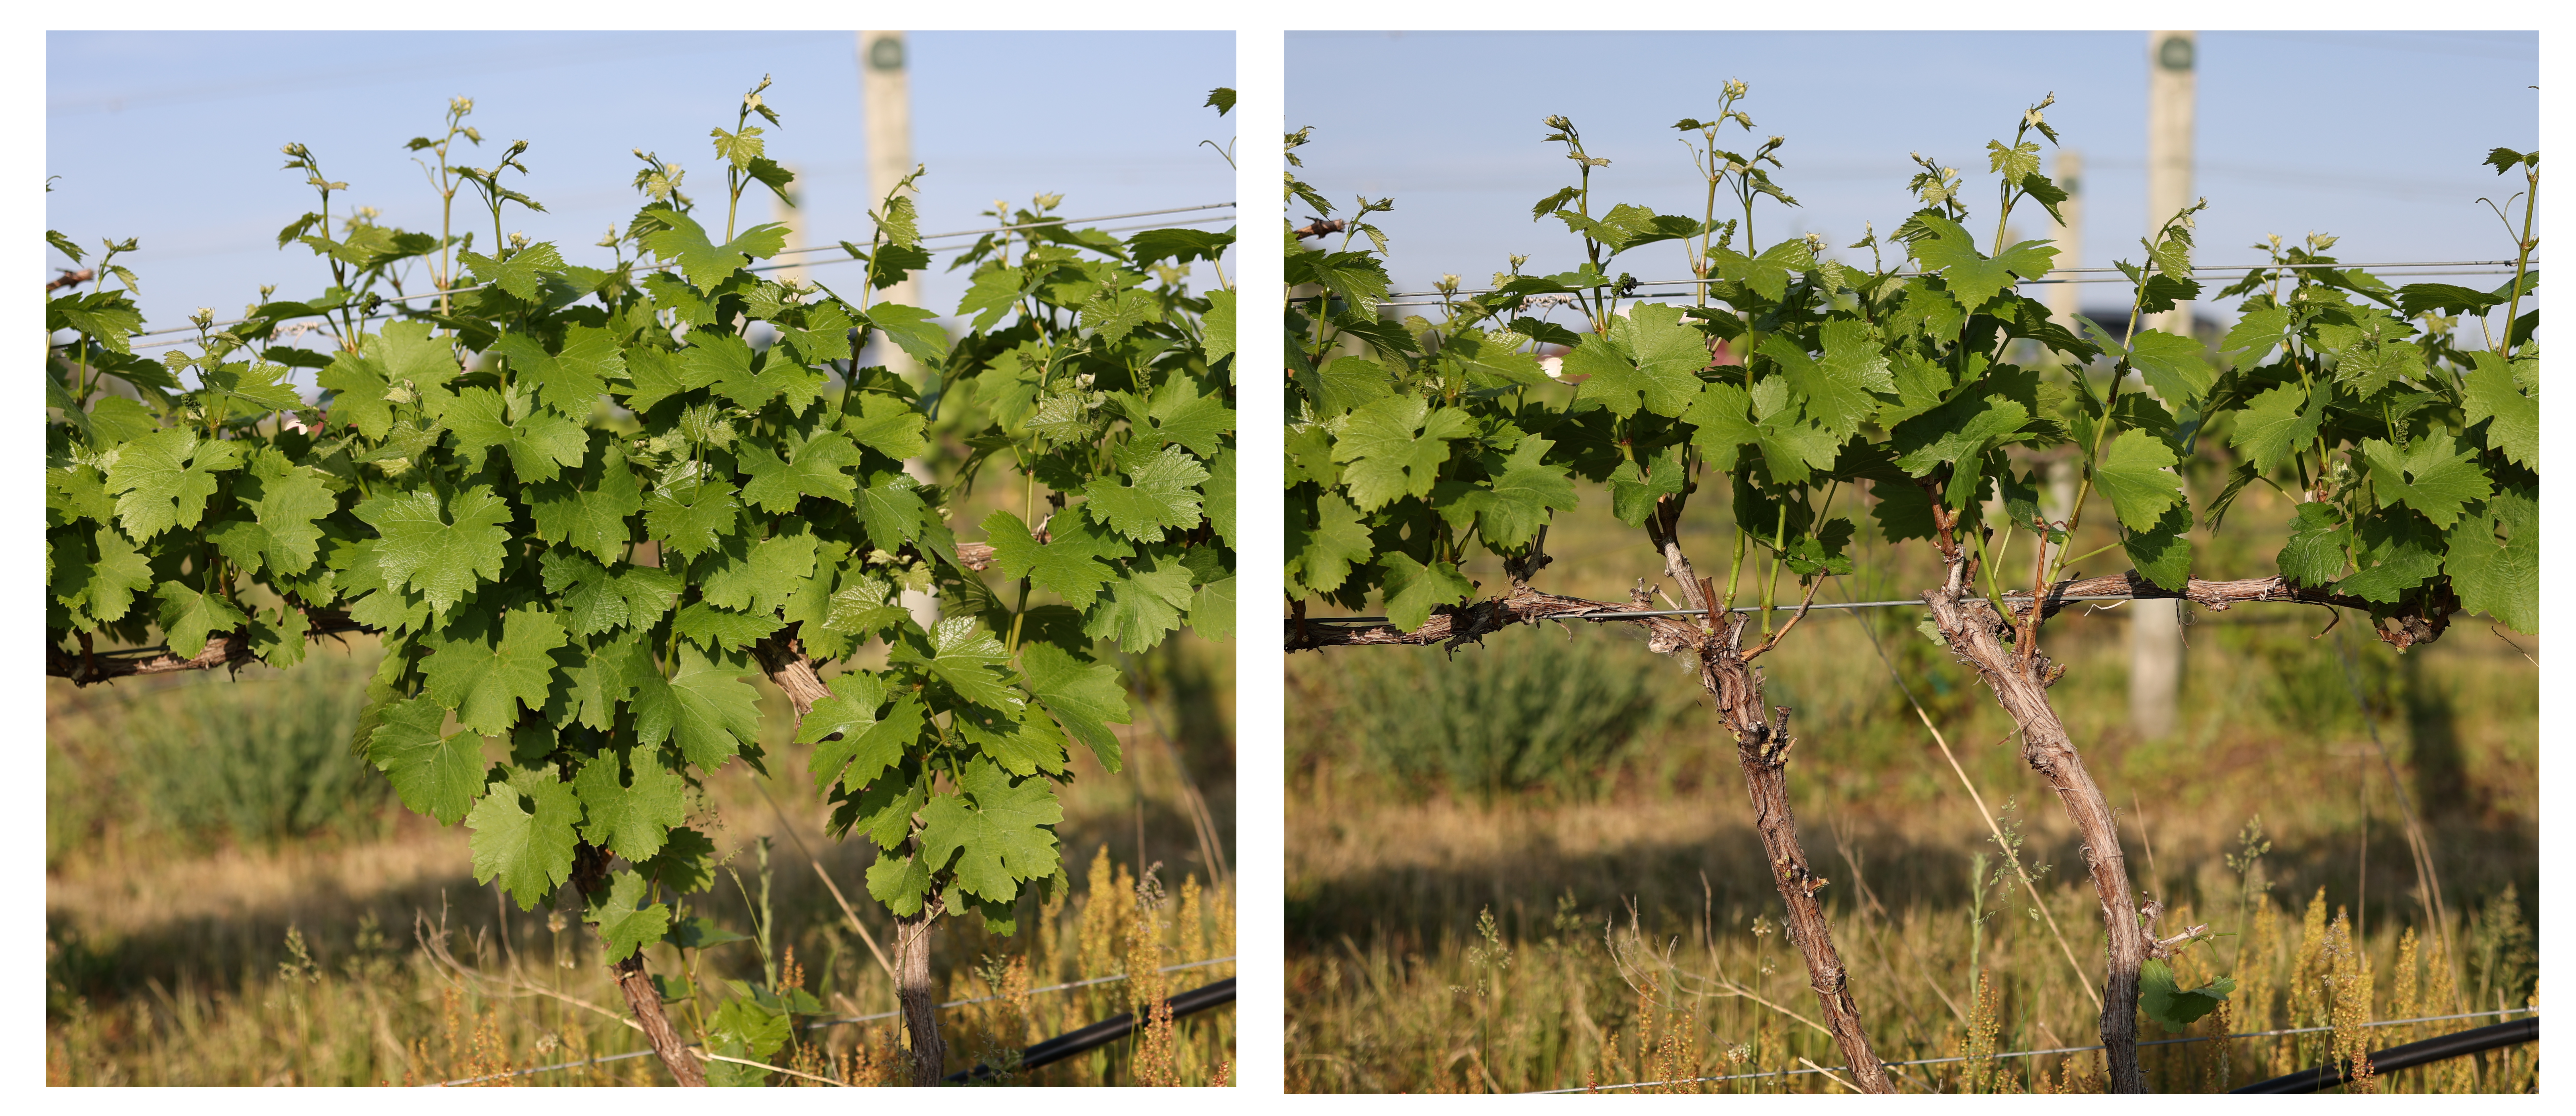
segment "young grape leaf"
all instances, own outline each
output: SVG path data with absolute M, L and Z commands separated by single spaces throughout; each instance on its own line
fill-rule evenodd
M 2539 539 L 2537 505 L 2526 492 L 2509 490 L 2492 497 L 2485 511 L 2464 517 L 2448 534 L 2443 567 L 2467 612 L 2483 612 L 2516 631 L 2535 633 L 2539 625 Z M 2509 536 L 2500 546 L 2494 537 L 2500 524 Z
M 474 586 L 500 577 L 512 514 L 509 505 L 488 487 L 474 486 L 455 492 L 442 512 L 438 494 L 426 489 L 386 492 L 358 505 L 353 514 L 377 530 L 381 541 L 373 554 L 387 586 L 419 588 L 433 612 L 442 616 Z
M 481 735 L 468 731 L 442 737 L 441 730 L 448 714 L 446 708 L 429 698 L 414 697 L 384 708 L 378 725 L 362 739 L 367 761 L 386 775 L 406 807 L 449 826 L 463 818 L 486 787 Z
M 671 909 L 662 903 L 645 904 L 648 890 L 646 877 L 630 869 L 613 873 L 606 894 L 586 897 L 585 921 L 597 926 L 604 946 L 604 960 L 614 963 L 625 959 L 647 944 L 660 940 L 670 929 Z
M 867 871 L 866 878 L 869 894 L 883 903 L 898 917 L 908 918 L 920 913 L 931 886 L 931 869 L 921 855 L 890 856 L 881 853 Z
M 960 698 L 1001 712 L 1015 711 L 1026 699 L 1007 684 L 1009 655 L 1001 643 L 972 616 L 954 616 L 942 620 L 932 629 L 926 650 L 914 636 L 890 649 L 890 662 L 918 666 L 948 684 Z
M 1473 435 L 1473 420 L 1459 408 L 1431 408 L 1425 398 L 1409 397 L 1384 399 L 1354 411 L 1332 451 L 1333 460 L 1344 464 L 1343 477 L 1348 495 L 1361 511 L 1373 511 L 1405 495 L 1427 496 L 1448 453 L 1448 441 Z
M 1597 399 L 1622 419 L 1635 413 L 1640 407 L 1668 417 L 1679 416 L 1697 400 L 1701 386 L 1697 372 L 1709 363 L 1706 334 L 1680 323 L 1682 308 L 1666 304 L 1636 305 L 1629 315 L 1615 319 L 1606 335 L 1586 337 L 1563 361 L 1564 376 L 1587 376 L 1576 392 L 1579 400 Z
M 2142 532 L 2154 527 L 2165 517 L 2168 509 L 2184 501 L 2179 479 L 2171 471 L 2177 460 L 2171 448 L 2146 430 L 2127 430 L 2118 435 L 2094 471 L 2095 487 L 2112 503 L 2120 521 L 2132 532 Z
M 1379 555 L 1379 563 L 1386 572 L 1383 595 L 1389 622 L 1404 632 L 1422 627 L 1436 607 L 1462 602 L 1472 595 L 1474 587 L 1451 563 L 1443 561 L 1426 566 L 1399 551 Z
M 217 473 L 238 468 L 242 457 L 238 443 L 222 440 L 200 440 L 197 432 L 183 426 L 155 432 L 121 446 L 106 473 L 105 490 L 115 496 L 118 521 L 128 536 L 147 542 L 163 531 L 176 527 L 196 527 L 218 485 Z
M 601 447 L 579 477 L 562 476 L 530 487 L 526 497 L 537 538 L 586 551 L 604 562 L 622 561 L 634 533 L 629 519 L 645 508 L 641 481 L 629 466 L 626 454 L 615 440 L 600 438 Z
M 704 602 L 694 602 L 682 608 L 674 623 L 675 634 L 711 652 L 720 649 L 740 652 L 766 638 L 784 625 L 777 616 L 756 616 L 720 609 Z
M 684 557 L 693 557 L 716 547 L 719 538 L 736 533 L 742 510 L 736 500 L 734 487 L 724 482 L 690 479 L 658 489 L 642 503 L 648 532 Z
M 952 342 L 945 330 L 935 320 L 937 315 L 927 309 L 889 302 L 876 304 L 865 311 L 866 321 L 882 331 L 906 353 L 922 364 L 934 369 L 945 368 Z
M 2487 474 L 2475 463 L 2476 449 L 2456 447 L 2447 435 L 2418 437 L 2402 449 L 2379 439 L 2364 440 L 2361 447 L 2381 507 L 2408 506 L 2425 515 L 2436 527 L 2447 528 L 2461 516 L 2465 505 L 2486 499 L 2492 491 Z
M 1080 514 L 1059 513 L 1051 525 L 1051 540 L 1040 545 L 1016 514 L 995 510 L 981 525 L 994 552 L 995 562 L 1007 578 L 1029 577 L 1035 585 L 1053 591 L 1078 608 L 1088 606 L 1098 595 L 1100 588 L 1118 576 L 1118 571 L 1101 560 L 1126 558 L 1130 546 L 1096 530 Z
M 563 274 L 567 267 L 554 244 L 539 241 L 516 251 L 504 260 L 466 250 L 459 251 L 458 258 L 468 269 L 478 283 L 496 286 L 523 302 L 538 302 L 545 277 Z
M 1128 723 L 1130 716 L 1125 689 L 1115 668 L 1086 660 L 1047 643 L 1024 644 L 1020 665 L 1032 693 L 1071 737 L 1089 747 L 1106 770 L 1114 774 L 1122 770 L 1122 751 L 1116 736 L 1105 727 L 1109 723 Z
M 767 446 L 755 440 L 744 441 L 739 457 L 743 470 L 753 477 L 742 489 L 743 500 L 769 513 L 792 512 L 801 498 L 809 495 L 850 505 L 858 484 L 853 476 L 842 471 L 861 462 L 861 452 L 849 439 L 837 431 L 827 431 L 799 444 L 790 439 L 786 446 L 790 454 L 783 460 Z
M 520 334 L 504 334 L 492 347 L 507 359 L 517 382 L 529 388 L 543 404 L 576 421 L 587 421 L 608 380 L 626 377 L 625 359 L 613 333 L 602 327 L 575 324 L 567 329 L 559 353 L 549 355 L 536 339 Z
M 1318 524 L 1308 528 L 1294 500 L 1289 503 L 1289 522 L 1285 541 L 1289 558 L 1286 575 L 1292 583 L 1314 593 L 1329 593 L 1341 586 L 1354 566 L 1367 564 L 1375 546 L 1360 513 L 1337 493 L 1328 490 L 1313 500 Z
M 2177 502 L 2149 527 L 2133 530 L 2123 536 L 2122 545 L 2135 568 L 2158 586 L 2179 592 L 2188 586 L 2193 546 L 2188 537 L 2192 519 L 2187 503 Z
M 892 459 L 903 460 L 920 456 L 929 448 L 925 433 L 927 418 L 903 399 L 878 392 L 867 392 L 860 395 L 858 413 L 843 412 L 839 428 L 858 444 L 874 450 Z
M 582 813 L 572 787 L 558 780 L 551 770 L 512 770 L 505 781 L 497 781 L 466 818 L 466 825 L 475 832 L 470 842 L 476 883 L 488 883 L 497 879 L 524 911 L 533 908 L 569 879 L 576 842 L 575 826 Z
M 2205 346 L 2198 340 L 2151 329 L 2139 330 L 2128 349 L 2130 363 L 2165 402 L 2178 406 L 2195 403 L 2207 395 L 2217 373 L 2207 359 Z
M 457 453 L 468 463 L 478 463 L 484 453 L 495 446 L 505 450 L 519 479 L 530 484 L 552 479 L 565 467 L 580 467 L 589 444 L 588 434 L 571 421 L 549 411 L 532 411 L 514 422 L 507 420 L 505 402 L 498 393 L 483 388 L 466 388 L 448 406 L 442 419 L 456 438 Z
M 945 866 L 954 855 L 956 880 L 965 891 L 995 902 L 1007 902 L 1016 897 L 1018 882 L 1051 876 L 1059 866 L 1056 839 L 1049 827 L 1062 820 L 1062 810 L 1047 780 L 1033 778 L 1016 781 L 986 758 L 968 760 L 957 781 L 963 795 L 935 794 L 922 809 L 921 854 L 926 864 Z
M 1935 234 L 1915 241 L 1911 249 L 1927 270 L 1941 272 L 1950 290 L 1966 308 L 1976 309 L 2016 282 L 2014 278 L 2033 279 L 2043 276 L 2052 266 L 2058 250 L 2044 241 L 2023 241 L 2003 250 L 1998 256 L 1989 259 L 1975 249 L 1973 236 L 1954 222 L 1937 214 L 1923 214 L 1917 218 Z
M 162 629 L 172 654 L 183 659 L 193 658 L 202 652 L 211 635 L 235 630 L 249 619 L 238 606 L 221 594 L 201 592 L 178 582 L 162 582 L 155 591 L 159 602 L 157 621 Z
M 2171 1033 L 2182 1033 L 2192 1023 L 2216 1010 L 2237 985 L 2233 977 L 2221 977 L 2206 985 L 2188 991 L 2180 989 L 2170 966 L 2165 960 L 2150 958 L 2144 962 L 2139 979 L 2139 1009 Z
M 583 841 L 610 850 L 632 862 L 646 861 L 660 852 L 670 831 L 686 820 L 685 784 L 679 773 L 663 766 L 655 752 L 638 748 L 625 755 L 614 749 L 605 749 L 583 763 L 572 783 L 585 815 L 580 830 Z M 631 779 L 620 769 L 632 766 Z
M 713 771 L 747 745 L 757 742 L 759 729 L 758 690 L 739 680 L 740 673 L 697 647 L 683 645 L 677 652 L 678 669 L 666 680 L 657 674 L 637 680 L 634 726 L 638 742 L 649 747 L 668 739 L 675 740 L 688 761 L 702 770 Z
M 1123 576 L 1107 584 L 1085 614 L 1084 634 L 1095 639 L 1112 639 L 1129 652 L 1151 648 L 1179 626 L 1183 609 L 1191 599 L 1191 577 L 1186 568 L 1174 563 L 1149 571 L 1131 566 Z
M 1121 484 L 1116 477 L 1097 477 L 1083 487 L 1092 515 L 1128 538 L 1147 543 L 1163 541 L 1167 528 L 1185 530 L 1196 527 L 1202 518 L 1200 486 L 1209 476 L 1205 467 L 1177 446 L 1164 446 L 1160 452 L 1124 471 L 1131 484 Z
M 1572 511 L 1580 505 L 1577 491 L 1561 467 L 1550 467 L 1542 462 L 1554 444 L 1546 438 L 1525 437 L 1491 481 L 1487 498 L 1476 512 L 1480 533 L 1492 547 L 1515 548 L 1526 544 L 1551 520 L 1553 511 Z
M 2314 440 L 2328 402 L 2328 393 L 2320 393 L 2312 400 L 2305 397 L 2305 390 L 2300 384 L 2286 383 L 2256 395 L 2237 416 L 2228 444 L 2246 454 L 2258 472 L 2269 472 L 2285 458 L 2291 456 Z
M 762 615 L 773 614 L 802 583 L 814 575 L 818 537 L 811 534 L 782 534 L 749 545 L 748 557 L 721 565 L 697 578 L 704 600 L 721 608 Z
M 2490 351 L 2471 354 L 2476 366 L 2466 375 L 2463 405 L 2466 424 L 2471 427 L 2493 418 L 2484 439 L 2511 460 L 2534 470 L 2538 469 L 2539 407 L 2536 397 L 2522 394 L 2508 362 Z
M 786 225 L 774 223 L 752 226 L 724 245 L 713 244 L 701 225 L 688 215 L 667 208 L 650 208 L 643 213 L 663 227 L 643 234 L 643 245 L 661 259 L 677 262 L 688 282 L 702 292 L 711 291 L 717 283 L 733 275 L 749 259 L 766 259 L 784 249 L 788 230 Z
M 251 508 L 253 519 L 231 521 L 209 534 L 227 559 L 246 572 L 264 569 L 279 575 L 298 574 L 313 566 L 322 532 L 316 521 L 337 510 L 337 501 L 318 471 L 306 466 L 269 470 L 256 469 L 236 480 L 235 498 Z
M 2277 565 L 2282 575 L 2294 584 L 2307 587 L 2331 586 L 2342 575 L 2349 562 L 2347 553 L 2353 542 L 2353 534 L 2349 526 L 2341 521 L 2332 505 L 2312 502 L 2299 505 L 2290 527 L 2290 536 L 2278 556 Z
M 445 708 L 455 711 L 460 724 L 483 735 L 505 735 L 517 720 L 520 702 L 537 709 L 545 704 L 554 666 L 553 651 L 568 641 L 561 623 L 553 614 L 530 605 L 506 614 L 498 640 L 487 642 L 491 622 L 483 614 L 467 613 L 451 630 L 454 636 L 433 634 L 423 642 L 432 652 L 422 665 L 427 695 Z

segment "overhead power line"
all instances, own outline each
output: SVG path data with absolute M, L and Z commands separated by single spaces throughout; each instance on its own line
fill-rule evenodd
M 1048 226 L 1235 207 L 1234 201 L 1167 209 L 1074 218 L 1063 218 L 981 229 L 925 234 L 923 240 L 976 236 Z M 493 286 L 485 283 L 415 294 L 381 297 L 381 303 L 394 304 L 474 292 Z M 1203 223 L 1230 218 L 1210 217 L 1168 222 L 1156 222 L 1098 230 L 1106 232 Z M 756 273 L 853 261 L 851 257 L 841 259 L 765 265 L 746 269 Z M 133 339 L 195 333 L 198 327 L 191 325 L 129 334 Z M 841 250 L 837 244 L 793 250 L 778 254 Z M 209 329 L 220 329 L 252 320 L 244 318 L 210 324 Z M 132 346 L 146 348 L 188 343 L 188 337 L 173 341 Z M 646 270 L 668 270 L 674 263 L 646 265 Z M 960 251 L 964 245 L 931 249 L 935 252 Z M 378 320 L 386 315 L 369 313 L 359 320 Z M 54 348 L 68 347 L 69 341 L 50 346 Z
M 2291 271 L 2295 268 L 2334 268 L 2338 271 L 2352 271 L 2356 268 L 2512 268 L 2515 260 L 2421 260 L 2417 263 L 2211 263 L 2189 271 Z M 2129 280 L 2118 268 L 2050 268 L 2047 276 L 2092 276 L 2096 273 L 2115 273 L 2116 278 L 2094 278 L 2094 284 Z M 1397 291 L 1387 299 L 1436 299 L 1444 294 L 1494 294 L 1500 286 L 1481 286 L 1470 291 Z M 1723 283 L 1727 278 L 1638 278 L 1637 286 L 1699 286 Z M 2087 278 L 2013 278 L 2019 284 L 2087 284 Z M 1895 271 L 1892 278 L 1919 278 L 1932 275 L 1932 271 Z M 1618 286 L 1618 278 L 1607 278 L 1594 286 Z M 2529 271 L 2540 271 L 2540 260 L 2532 260 Z

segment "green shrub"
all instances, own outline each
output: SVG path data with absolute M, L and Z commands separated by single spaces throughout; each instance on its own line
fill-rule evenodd
M 138 704 L 123 721 L 132 734 L 133 766 L 154 822 L 167 830 L 193 838 L 225 836 L 244 843 L 270 843 L 376 818 L 387 799 L 388 784 L 354 755 L 349 747 L 367 678 L 365 665 L 322 654 L 300 671 L 246 673 L 235 681 L 214 675 L 165 693 L 155 708 Z
M 1361 752 L 1418 797 L 1438 788 L 1487 801 L 1544 786 L 1578 798 L 1597 795 L 1633 739 L 1667 716 L 1658 696 L 1671 665 L 1631 644 L 1598 632 L 1577 632 L 1571 641 L 1552 631 L 1503 634 L 1457 654 L 1453 663 L 1442 649 L 1353 653 L 1342 659 L 1340 728 L 1358 737 Z

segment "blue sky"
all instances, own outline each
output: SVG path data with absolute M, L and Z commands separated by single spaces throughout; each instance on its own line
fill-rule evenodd
M 180 326 L 197 305 L 233 318 L 269 282 L 282 298 L 319 293 L 328 273 L 301 244 L 279 251 L 276 231 L 312 206 L 315 197 L 277 152 L 285 141 L 306 142 L 331 178 L 351 185 L 333 206 L 374 205 L 385 223 L 436 232 L 437 198 L 401 144 L 438 128 L 450 96 L 473 96 L 483 147 L 459 146 L 464 162 L 488 167 L 513 140 L 530 139 L 529 174 L 506 183 L 546 205 L 546 214 L 507 209 L 504 228 L 556 243 L 573 263 L 604 262 L 597 239 L 636 210 L 634 147 L 656 152 L 689 171 L 683 190 L 721 207 L 723 177 L 707 132 L 732 127 L 740 95 L 769 73 L 775 81 L 763 97 L 784 119 L 766 135 L 769 155 L 799 170 L 809 244 L 867 238 L 867 181 L 854 36 L 850 31 L 711 33 L 630 32 L 52 33 L 46 37 L 46 222 L 92 250 L 101 238 L 138 237 L 142 251 L 123 258 L 139 275 L 148 329 Z M 930 166 L 918 200 L 926 233 L 987 226 L 976 213 L 999 198 L 1024 206 L 1034 192 L 1062 192 L 1064 216 L 1111 214 L 1233 200 L 1235 175 L 1201 140 L 1230 141 L 1237 122 L 1201 105 L 1209 88 L 1234 85 L 1235 49 L 1231 33 L 916 32 L 909 35 L 914 158 Z M 932 309 L 953 310 L 966 281 L 936 266 L 924 279 Z M 745 225 L 771 219 L 765 189 L 744 198 Z M 1116 68 L 1117 81 L 1092 79 L 1102 64 Z M 460 195 L 460 230 L 474 214 Z M 68 265 L 48 249 L 48 269 Z
M 1814 230 L 1839 247 L 1861 238 L 1865 220 L 1892 229 L 1916 204 L 1904 191 L 1914 150 L 1961 169 L 1973 203 L 1992 213 L 1984 143 L 2009 136 L 2023 108 L 2055 92 L 2048 120 L 2087 161 L 2084 267 L 2144 254 L 2147 39 L 2145 32 L 1940 32 L 1418 33 L 1374 31 L 1288 34 L 1286 124 L 1316 127 L 1301 175 L 1348 212 L 1353 194 L 1395 198 L 1396 210 L 1372 219 L 1390 235 L 1397 290 L 1420 290 L 1445 271 L 1481 287 L 1511 252 L 1531 255 L 1528 272 L 1560 271 L 1579 259 L 1580 243 L 1557 222 L 1532 223 L 1530 205 L 1574 178 L 1560 147 L 1539 143 L 1549 113 L 1570 115 L 1592 153 L 1614 161 L 1595 173 L 1595 213 L 1618 201 L 1697 215 L 1704 191 L 1671 123 L 1714 113 L 1724 78 L 1748 80 L 1755 137 L 1786 135 L 1775 180 L 1803 204 L 1795 210 L 1760 201 L 1754 222 L 1762 245 Z M 2312 230 L 2342 236 L 2334 252 L 2345 261 L 2498 259 L 2513 254 L 2508 234 L 2477 197 L 2503 199 L 2517 188 L 2478 163 L 2492 146 L 2537 146 L 2536 32 L 2209 32 L 2200 33 L 2196 191 L 2213 204 L 2201 217 L 2199 263 L 2255 263 L 2251 244 L 2276 231 L 2294 242 Z M 1657 244 L 1617 262 L 1645 280 L 1688 275 L 1679 248 Z M 2036 210 L 2013 218 L 2021 237 L 2052 235 Z M 2090 285 L 2087 304 L 2122 300 L 2122 286 Z M 2445 280 L 2487 288 L 2502 276 Z

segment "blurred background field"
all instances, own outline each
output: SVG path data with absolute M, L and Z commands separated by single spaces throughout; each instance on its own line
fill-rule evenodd
M 346 740 L 377 648 L 364 640 L 318 652 L 299 670 L 162 676 L 84 690 L 49 681 L 47 753 L 47 1072 L 53 1084 L 407 1084 L 459 1079 L 642 1049 L 574 898 L 524 913 L 467 875 L 469 832 L 403 812 L 381 776 L 351 757 Z M 1222 647 L 1180 636 L 1142 659 L 1151 687 L 1122 736 L 1127 770 L 1109 775 L 1081 748 L 1060 834 L 1069 885 L 1052 906 L 1025 901 L 1020 934 L 999 939 L 973 920 L 943 920 L 933 948 L 942 1001 L 1002 994 L 1000 1001 L 942 1012 L 955 1070 L 1003 1053 L 1234 973 L 1231 962 L 1055 993 L 1025 994 L 1057 984 L 1234 954 L 1232 664 Z M 892 948 L 892 921 L 863 888 L 870 846 L 827 839 L 784 698 L 762 681 L 770 779 L 734 763 L 692 798 L 692 815 L 731 855 L 712 889 L 688 897 L 686 914 L 752 936 L 756 910 L 774 910 L 774 958 L 798 967 L 831 1018 L 893 1012 L 893 984 L 809 862 L 828 872 L 879 947 Z M 1232 1063 L 1234 1010 L 1221 1008 L 1009 1080 L 1016 1084 L 1131 1084 L 1146 1076 L 1204 1085 Z M 808 1031 L 776 1063 L 858 1083 L 900 1081 L 898 1037 L 884 1020 Z M 747 939 L 688 952 L 652 947 L 649 968 L 673 982 L 695 973 L 705 1014 L 722 1002 L 721 979 L 761 975 L 759 945 Z M 511 1084 L 656 1083 L 665 1076 L 647 1057 L 517 1078 Z M 684 1003 L 672 1007 L 684 1032 L 696 1016 Z
M 1511 629 L 1465 649 L 1361 648 L 1292 655 L 1287 680 L 1287 1072 L 1291 1089 L 1512 1092 L 1839 1066 L 1796 951 L 1783 939 L 1735 757 L 1694 677 L 1618 625 Z M 2134 883 L 2169 906 L 2164 932 L 2204 921 L 2226 935 L 2176 961 L 2182 988 L 2232 974 L 2239 991 L 2191 1036 L 2328 1025 L 2340 1031 L 2147 1048 L 2151 1086 L 2176 1091 L 2223 1089 L 2363 1051 L 2498 1021 L 2496 1017 L 2367 1029 L 2360 1022 L 2537 1006 L 2537 642 L 2464 615 L 2435 644 L 2398 656 L 2350 615 L 2330 633 L 2323 609 L 2257 604 L 2218 614 L 2189 608 L 2179 732 L 2141 741 L 2127 729 L 2127 627 L 2118 608 L 2067 613 L 2046 628 L 2042 647 L 2071 670 L 2052 693 L 2091 769 L 2117 807 Z M 1955 1057 L 2096 1044 L 2103 929 L 2072 830 L 2045 783 L 2020 763 L 2010 723 L 1966 669 L 1915 629 L 1921 609 L 1814 612 L 1765 662 L 1769 702 L 1797 710 L 1789 783 L 1863 1020 L 1884 1060 Z M 1587 488 L 1582 510 L 1558 516 L 1540 589 L 1611 601 L 1661 574 L 1638 534 L 1609 520 L 1605 493 Z M 2101 1089 L 2098 1053 L 1906 1067 L 1895 1078 L 1908 1091 Z M 1938 582 L 1927 546 L 1888 547 L 1864 519 L 1858 575 L 1828 580 L 1818 601 L 1905 599 Z M 2270 574 L 2253 541 L 2290 515 L 2277 495 L 2250 491 L 2219 532 L 2196 531 L 2201 577 Z M 2377 1086 L 2406 1092 L 2535 1088 L 2534 1046 L 2388 1075 Z M 2041 916 L 1906 695 L 1911 690 L 2019 851 L 2048 910 Z M 1704 487 L 1683 523 L 1702 573 L 1725 573 L 1724 495 Z M 2446 922 L 2423 899 L 2388 772 L 2391 767 L 2424 824 Z M 1688 1091 L 1838 1091 L 1825 1074 L 1808 1073 L 1679 1085 Z M 1509 583 L 1490 557 L 1468 571 L 1490 595 Z

